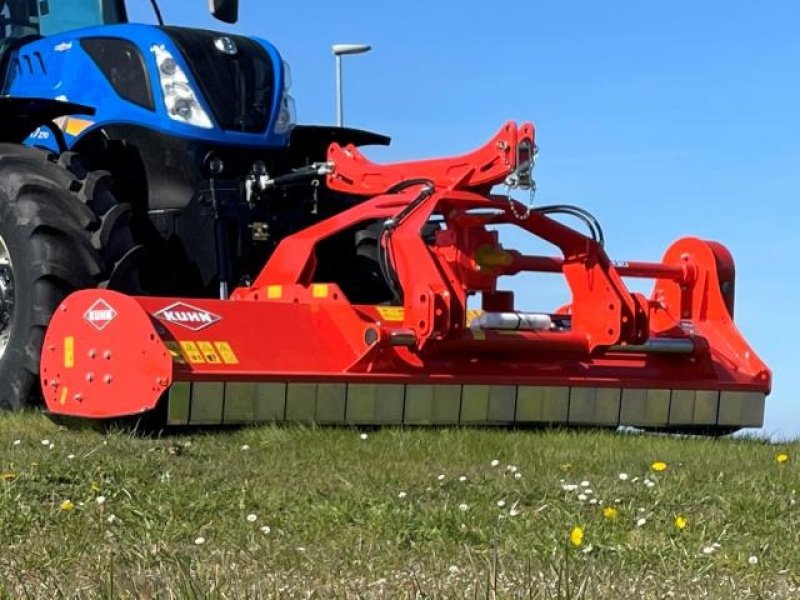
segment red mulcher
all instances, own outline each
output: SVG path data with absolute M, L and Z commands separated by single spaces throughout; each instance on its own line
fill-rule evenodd
M 72 293 L 59 307 L 48 328 L 42 351 L 41 380 L 48 409 L 53 415 L 101 419 L 143 415 L 161 406 L 172 426 L 285 421 L 342 424 L 449 424 L 638 426 L 656 429 L 720 433 L 761 424 L 772 375 L 733 325 L 734 263 L 728 251 L 718 243 L 688 237 L 673 243 L 660 263 L 610 261 L 597 234 L 589 237 L 547 216 L 560 211 L 593 221 L 577 207 L 527 208 L 506 196 L 491 194 L 495 185 L 529 188 L 535 150 L 533 125 L 508 123 L 482 148 L 461 157 L 383 165 L 370 162 L 353 146 L 329 146 L 327 188 L 365 199 L 353 207 L 284 238 L 251 286 L 236 288 L 228 300 L 128 296 L 95 288 Z M 377 305 L 353 305 L 338 285 L 321 277 L 316 265 L 326 239 L 364 221 L 382 223 L 375 231 L 378 265 L 398 301 Z M 572 302 L 551 312 L 532 312 L 516 305 L 513 292 L 497 290 L 498 278 L 523 272 L 562 273 L 571 292 Z M 513 225 L 559 248 L 561 256 L 528 256 L 500 245 L 497 225 Z M 654 279 L 651 297 L 629 291 L 625 277 Z M 467 298 L 479 292 L 482 309 L 468 310 Z

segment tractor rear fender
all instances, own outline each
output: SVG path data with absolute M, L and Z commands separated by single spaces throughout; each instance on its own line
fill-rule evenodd
M 22 143 L 37 127 L 47 126 L 57 138 L 62 151 L 67 150 L 61 130 L 53 124 L 54 120 L 60 117 L 74 114 L 89 115 L 95 115 L 95 109 L 84 105 L 44 98 L 0 97 L 0 142 Z

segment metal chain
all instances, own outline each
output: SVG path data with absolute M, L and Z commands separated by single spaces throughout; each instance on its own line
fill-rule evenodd
M 511 196 L 512 186 L 507 183 L 506 186 L 506 194 L 509 204 L 509 208 L 513 216 L 518 220 L 522 221 L 527 220 L 533 210 L 536 191 L 536 182 L 533 179 L 529 188 L 529 201 L 523 212 L 520 212 L 515 201 Z
M 530 176 L 529 195 L 529 199 L 528 204 L 522 213 L 517 208 L 515 200 L 511 196 L 511 190 L 520 186 L 513 183 L 519 180 L 510 178 L 506 180 L 506 196 L 508 200 L 510 212 L 518 220 L 522 221 L 527 220 L 533 210 L 536 192 L 536 181 Z M 534 146 L 531 164 L 531 176 L 535 167 L 538 154 L 538 147 Z

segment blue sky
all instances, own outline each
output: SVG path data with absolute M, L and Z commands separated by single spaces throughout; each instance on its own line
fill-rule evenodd
M 800 40 L 800 4 L 788 1 L 556 2 L 509 0 L 497 4 L 471 1 L 343 2 L 275 2 L 240 0 L 242 19 L 235 28 L 216 23 L 205 13 L 205 0 L 161 0 L 167 22 L 260 35 L 275 44 L 292 67 L 299 120 L 306 123 L 332 123 L 334 115 L 333 43 L 370 43 L 374 48 L 370 54 L 345 58 L 345 123 L 392 135 L 393 147 L 369 153 L 377 160 L 395 160 L 460 153 L 482 144 L 507 119 L 532 120 L 536 124 L 540 157 L 536 173 L 540 203 L 576 203 L 592 211 L 603 224 L 609 254 L 616 259 L 658 260 L 672 241 L 687 234 L 723 241 L 737 260 L 737 323 L 749 342 L 774 371 L 774 392 L 768 399 L 765 432 L 776 437 L 800 436 L 800 368 L 794 366 L 796 340 L 800 334 L 798 256 L 800 222 L 796 210 L 800 188 Z M 564 293 L 557 282 L 540 277 L 515 285 L 521 297 L 542 309 L 552 309 Z M 145 0 L 132 1 L 134 18 L 150 19 Z M 525 241 L 522 251 L 541 249 Z

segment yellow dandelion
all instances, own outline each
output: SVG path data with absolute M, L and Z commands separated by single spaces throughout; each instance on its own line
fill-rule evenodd
M 60 509 L 63 511 L 67 512 L 71 511 L 75 508 L 75 504 L 70 500 L 68 499 L 63 501 L 60 505 Z
M 560 466 L 562 471 L 567 471 L 571 470 L 573 465 L 570 463 L 565 463 Z
M 684 516 L 680 515 L 676 515 L 674 521 L 675 527 L 680 530 L 682 530 L 686 528 L 687 524 L 687 520 Z
M 603 516 L 608 519 L 614 519 L 618 516 L 618 512 L 616 508 L 609 506 L 608 506 L 603 509 Z
M 667 469 L 667 465 L 665 462 L 661 461 L 656 461 L 651 464 L 651 468 L 653 471 L 660 472 L 664 471 Z
M 775 458 L 778 463 L 781 464 L 787 463 L 790 459 L 790 458 L 787 454 L 783 453 L 778 453 Z
M 10 472 L 4 472 L 0 473 L 0 480 L 5 481 L 14 481 L 17 477 L 16 473 Z
M 572 530 L 570 534 L 570 542 L 573 546 L 578 547 L 582 545 L 584 537 L 584 532 L 582 527 L 576 526 Z
M 92 481 L 89 488 L 92 493 L 98 493 L 101 489 L 97 482 L 96 481 Z

